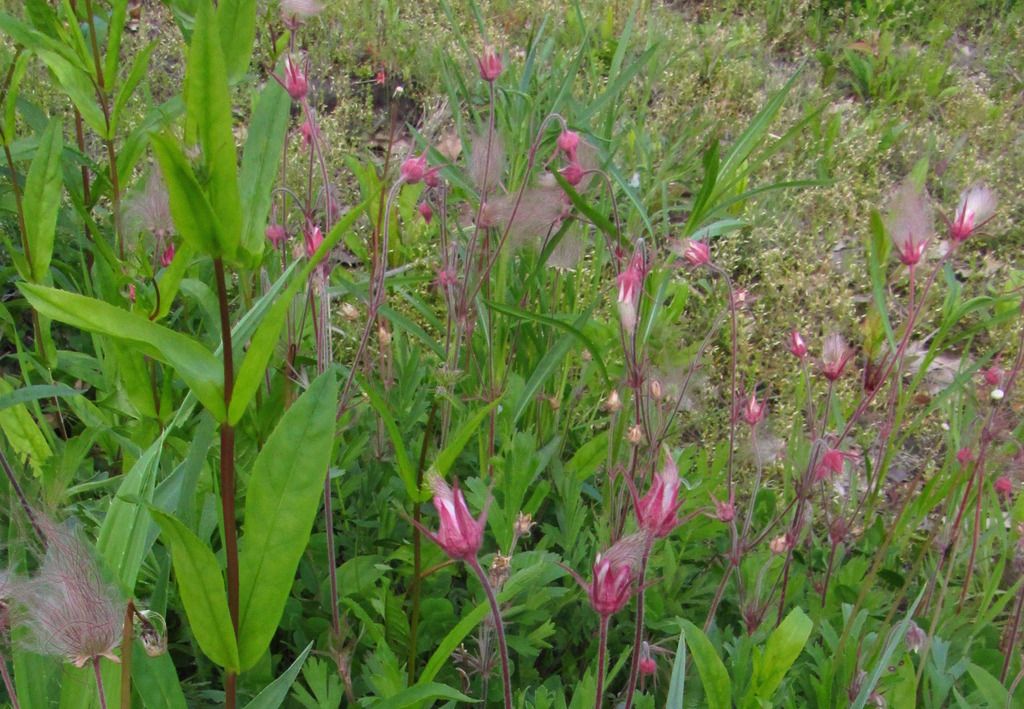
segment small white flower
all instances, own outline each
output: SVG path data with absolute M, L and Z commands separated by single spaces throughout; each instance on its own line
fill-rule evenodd
M 996 388 L 991 391 L 990 396 L 992 400 L 997 401 L 1001 400 L 1005 397 L 1005 393 L 1001 388 Z

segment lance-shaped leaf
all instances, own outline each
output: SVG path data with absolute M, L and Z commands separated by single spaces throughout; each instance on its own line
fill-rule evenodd
M 173 138 L 155 133 L 151 138 L 153 150 L 161 169 L 168 192 L 171 213 L 176 228 L 186 242 L 196 250 L 218 258 L 224 255 L 218 235 L 222 229 L 218 217 L 202 189 L 187 159 Z
M 255 664 L 265 652 L 277 628 L 292 586 L 300 558 L 307 545 L 322 494 L 333 444 L 338 389 L 334 371 L 328 371 L 315 380 L 308 389 L 285 413 L 255 460 L 248 486 L 240 560 L 239 656 L 242 670 Z
M 60 160 L 62 148 L 61 122 L 56 118 L 51 120 L 40 139 L 36 154 L 31 164 L 26 181 L 24 204 L 26 235 L 29 246 L 32 272 L 31 281 L 43 281 L 48 271 L 53 252 L 56 225 L 60 202 L 62 179 Z
M 35 284 L 19 283 L 19 287 L 31 305 L 42 315 L 71 325 L 83 330 L 110 336 L 131 344 L 144 353 L 174 368 L 198 398 L 220 422 L 227 418 L 224 400 L 222 363 L 198 341 L 150 321 L 144 316 L 129 312 L 97 299 Z
M 235 257 L 239 242 L 242 222 L 238 185 L 237 159 L 233 133 L 231 104 L 224 58 L 216 15 L 209 0 L 200 0 L 197 9 L 195 26 L 189 53 L 185 85 L 186 112 L 189 123 L 196 130 L 208 179 L 206 185 L 209 202 L 215 211 L 220 228 L 216 234 L 219 246 L 218 254 L 230 259 Z
M 243 76 L 247 70 L 254 46 L 256 19 L 256 0 L 221 0 L 217 7 L 217 17 L 227 76 L 233 81 Z

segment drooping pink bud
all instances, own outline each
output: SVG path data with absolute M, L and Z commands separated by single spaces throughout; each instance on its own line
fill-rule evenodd
M 629 599 L 644 550 L 649 541 L 647 534 L 641 532 L 621 539 L 603 554 L 598 554 L 593 567 L 593 579 L 589 584 L 576 572 L 569 570 L 577 582 L 587 593 L 590 602 L 595 611 L 603 617 L 609 617 L 623 608 Z
M 1013 490 L 1013 483 L 1009 476 L 1004 475 L 997 478 L 994 484 L 994 488 L 997 494 L 1002 497 L 1011 497 Z
M 584 175 L 584 170 L 578 161 L 573 160 L 570 164 L 561 170 L 560 173 L 565 180 L 572 186 L 578 186 L 583 179 Z
M 439 269 L 435 282 L 437 286 L 443 290 L 456 286 L 458 284 L 457 275 L 453 267 L 451 265 L 443 268 Z
M 772 539 L 769 543 L 769 549 L 773 555 L 780 555 L 786 553 L 790 547 L 790 542 L 788 533 Z
M 457 487 L 451 487 L 439 475 L 435 474 L 428 480 L 433 493 L 433 503 L 440 517 L 439 531 L 435 534 L 427 532 L 428 536 L 444 550 L 452 559 L 467 561 L 475 559 L 482 543 L 484 526 L 486 522 L 487 505 L 478 519 L 474 519 L 469 510 L 461 490 Z
M 400 176 L 403 182 L 410 184 L 415 184 L 423 180 L 427 171 L 427 158 L 425 152 L 420 155 L 411 157 L 405 160 L 400 167 Z
M 575 162 L 576 156 L 576 151 L 580 140 L 579 136 L 576 132 L 566 129 L 559 136 L 557 140 L 557 147 L 564 152 L 565 152 L 571 161 Z
M 432 209 L 427 202 L 421 202 L 418 207 L 418 211 L 424 220 L 426 224 L 430 224 L 432 219 L 433 213 Z
M 287 231 L 283 225 L 275 223 L 271 223 L 266 227 L 265 234 L 266 238 L 270 241 L 274 248 L 279 248 L 281 245 L 288 237 Z
M 961 242 L 967 239 L 974 231 L 991 218 L 995 211 L 997 201 L 993 191 L 982 185 L 974 185 L 963 192 L 953 221 L 950 227 L 950 237 L 956 242 Z
M 927 640 L 927 634 L 913 621 L 911 620 L 904 640 L 907 650 L 911 652 L 918 653 L 924 646 Z
M 160 263 L 165 268 L 169 267 L 173 261 L 175 256 L 175 247 L 174 242 L 169 240 L 160 257 Z
M 1005 373 L 1002 368 L 997 365 L 993 365 L 985 370 L 983 374 L 984 381 L 991 386 L 999 386 L 1003 379 Z
M 789 334 L 788 345 L 788 349 L 791 354 L 799 359 L 802 359 L 806 357 L 808 352 L 806 344 L 804 340 L 798 331 L 794 330 Z
M 959 450 L 956 455 L 957 461 L 962 467 L 966 467 L 974 458 L 973 453 L 969 447 L 964 447 Z
M 311 222 L 307 221 L 304 231 L 304 240 L 306 255 L 311 258 L 317 251 L 324 240 L 324 236 L 319 226 Z
M 128 298 L 131 303 L 136 303 L 136 289 L 135 284 L 129 284 L 128 291 Z
M 824 339 L 822 351 L 822 375 L 831 382 L 841 378 L 847 364 L 854 354 L 841 335 L 837 333 L 832 333 Z
M 439 167 L 432 167 L 425 172 L 424 175 L 423 180 L 426 186 L 430 188 L 437 188 L 440 184 Z
M 734 493 L 731 492 L 727 501 L 720 501 L 712 497 L 715 507 L 715 517 L 720 521 L 724 523 L 730 523 L 735 517 L 735 502 Z
M 299 131 L 305 145 L 308 147 L 312 145 L 314 138 L 319 137 L 319 133 L 316 127 L 308 119 L 299 126 Z
M 637 306 L 646 272 L 643 251 L 638 248 L 626 269 L 617 276 L 618 291 L 618 307 L 621 321 L 626 332 L 632 333 L 636 325 L 637 317 Z
M 284 68 L 285 76 L 283 84 L 285 89 L 294 101 L 300 101 L 304 99 L 308 92 L 308 83 L 305 74 L 296 62 L 290 56 L 285 58 L 285 66 Z
M 709 247 L 705 242 L 690 239 L 686 242 L 682 257 L 688 262 L 690 266 L 696 268 L 710 263 L 710 252 Z
M 480 76 L 484 81 L 491 82 L 495 81 L 501 74 L 503 70 L 503 65 L 500 57 L 492 46 L 488 45 L 481 56 L 477 60 Z
M 814 481 L 826 480 L 831 473 L 837 475 L 843 473 L 844 463 L 847 460 L 856 460 L 857 456 L 855 453 L 842 451 L 838 449 L 829 448 L 822 456 L 814 472 Z
M 754 392 L 745 400 L 740 412 L 740 416 L 743 421 L 752 427 L 758 424 L 763 419 L 767 401 L 758 401 Z
M 657 670 L 657 664 L 651 652 L 650 644 L 646 641 L 642 641 L 641 645 L 640 658 L 638 668 L 641 675 L 649 676 L 655 674 Z
M 663 538 L 672 532 L 680 522 L 677 515 L 681 502 L 678 498 L 681 482 L 676 464 L 670 455 L 666 455 L 666 461 L 662 470 L 654 475 L 650 489 L 637 503 L 636 512 L 638 522 L 640 527 L 650 533 L 653 538 Z

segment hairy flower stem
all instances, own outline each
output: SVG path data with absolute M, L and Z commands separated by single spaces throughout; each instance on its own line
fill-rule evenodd
M 229 611 L 236 640 L 238 633 L 239 611 L 239 575 L 235 501 L 235 490 L 234 427 L 224 420 L 220 427 L 220 491 L 227 572 L 227 587 Z M 233 392 L 233 355 L 227 291 L 223 261 L 219 258 L 214 258 L 214 266 L 217 288 L 222 339 L 225 416 L 229 408 Z M 225 704 L 228 709 L 233 709 L 236 701 L 236 674 L 227 672 L 225 687 Z
M 636 595 L 637 603 L 633 652 L 625 702 L 625 709 L 631 709 L 637 685 L 639 674 L 639 663 L 643 638 L 645 590 L 644 585 L 646 572 L 653 541 L 650 537 L 646 543 L 641 561 L 637 591 Z
M 100 709 L 107 709 L 107 703 L 105 694 L 100 666 L 100 657 L 95 655 L 92 659 L 92 663 L 99 701 Z
M 8 697 L 11 702 L 12 709 L 20 709 L 20 706 L 15 687 L 7 666 L 6 658 L 0 653 L 0 672 Z
M 474 557 L 467 562 L 477 576 L 483 587 L 489 603 L 497 635 L 502 672 L 504 699 L 504 705 L 506 709 L 512 709 L 512 693 L 509 667 L 508 650 L 500 610 L 496 596 L 490 583 L 478 560 Z
M 601 709 L 604 689 L 608 627 L 610 618 L 606 615 L 601 615 L 599 627 L 599 642 L 598 669 L 595 698 L 595 709 Z
M 131 682 L 132 650 L 134 623 L 135 609 L 133 601 L 129 600 L 126 606 L 122 635 L 121 650 L 120 682 L 121 698 L 121 709 L 131 709 Z
M 408 665 L 408 675 L 410 687 L 414 684 L 416 676 L 417 643 L 420 609 L 420 595 L 422 583 L 421 575 L 422 557 L 422 536 L 419 525 L 422 518 L 421 506 L 414 503 L 413 514 L 414 523 L 412 532 L 413 536 L 413 551 L 414 573 L 410 584 L 409 593 L 411 607 L 409 620 L 410 630 Z M 429 412 L 426 425 L 417 468 L 416 478 L 417 490 L 423 485 L 423 474 L 437 413 L 437 402 L 434 401 Z

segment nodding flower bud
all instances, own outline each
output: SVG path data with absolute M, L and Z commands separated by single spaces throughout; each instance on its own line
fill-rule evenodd
M 638 665 L 638 669 L 641 675 L 649 676 L 655 674 L 657 670 L 657 663 L 652 655 L 650 645 L 646 640 L 641 643 L 640 658 Z
M 128 291 L 128 298 L 131 303 L 136 303 L 136 289 L 135 284 L 129 284 Z
M 576 151 L 578 147 L 580 138 L 576 132 L 566 129 L 559 136 L 557 140 L 557 147 L 565 153 L 571 161 L 575 162 L 576 156 Z
M 530 536 L 532 528 L 535 524 L 531 514 L 520 511 L 515 521 L 513 530 L 516 537 L 521 537 Z
M 720 521 L 724 523 L 730 523 L 735 517 L 735 502 L 734 493 L 731 492 L 727 501 L 720 501 L 712 497 L 715 507 L 715 517 Z
M 769 549 L 772 554 L 779 555 L 786 553 L 790 547 L 789 534 L 784 534 L 769 541 Z
M 995 211 L 997 201 L 993 191 L 982 185 L 974 185 L 963 192 L 953 221 L 950 226 L 950 236 L 954 242 L 961 242 L 967 239 L 974 231 L 991 218 Z
M 918 653 L 925 644 L 927 640 L 927 635 L 915 622 L 911 620 L 904 640 L 907 650 L 911 652 Z
M 993 365 L 983 372 L 983 376 L 985 383 L 991 386 L 999 386 L 1003 380 L 1004 372 L 998 365 Z
M 829 448 L 822 456 L 814 472 L 814 480 L 819 481 L 827 479 L 830 474 L 842 474 L 845 460 L 856 460 L 857 456 L 855 453 L 842 451 L 838 449 Z
M 757 401 L 756 394 L 752 393 L 745 401 L 740 412 L 740 418 L 751 427 L 755 426 L 763 419 L 766 406 L 766 401 Z
M 959 450 L 956 455 L 957 461 L 962 467 L 966 467 L 974 458 L 971 448 L 965 447 Z
M 490 82 L 494 82 L 501 74 L 503 70 L 503 65 L 500 57 L 492 46 L 488 45 L 484 50 L 483 54 L 477 58 L 478 66 L 481 78 L 485 81 Z
M 308 83 L 305 74 L 295 61 L 290 56 L 285 58 L 285 77 L 283 83 L 284 88 L 294 101 L 300 101 L 304 99 L 308 92 Z
M 307 221 L 304 231 L 304 240 L 306 255 L 311 258 L 317 251 L 324 240 L 324 236 L 319 226 L 311 222 Z
M 176 253 L 173 241 L 168 241 L 166 246 L 160 256 L 160 263 L 165 268 L 169 267 L 173 261 Z
M 794 330 L 790 334 L 788 340 L 788 349 L 791 354 L 799 359 L 802 359 L 806 357 L 808 352 L 806 344 L 804 340 L 798 331 Z
M 665 466 L 653 476 L 651 486 L 647 493 L 636 502 L 636 513 L 639 526 L 656 539 L 668 536 L 679 524 L 677 513 L 680 506 L 679 493 L 681 482 L 676 464 L 670 455 L 666 455 Z
M 418 211 L 424 220 L 426 224 L 430 224 L 432 220 L 433 214 L 432 208 L 430 206 L 427 202 L 421 202 L 418 207 Z
M 423 180 L 427 171 L 427 158 L 425 152 L 420 155 L 411 157 L 405 160 L 400 167 L 400 176 L 402 181 L 408 184 L 415 184 Z
M 425 172 L 424 175 L 423 180 L 427 187 L 434 188 L 440 186 L 439 167 L 432 167 Z
M 641 426 L 636 424 L 628 428 L 627 437 L 628 442 L 632 445 L 639 445 L 643 440 L 643 432 Z
M 621 539 L 604 553 L 597 556 L 593 568 L 593 579 L 589 584 L 575 571 L 569 570 L 579 585 L 586 591 L 591 605 L 600 616 L 607 618 L 622 609 L 629 600 L 643 553 L 649 539 L 645 533 L 637 533 Z
M 853 351 L 839 333 L 832 333 L 824 339 L 822 351 L 822 375 L 831 382 L 841 378 L 847 364 L 853 355 Z
M 571 163 L 560 171 L 561 176 L 572 186 L 578 186 L 584 177 L 584 170 L 578 161 L 573 160 Z
M 284 226 L 276 223 L 270 223 L 265 230 L 265 236 L 275 248 L 279 248 L 283 242 L 287 239 L 288 234 Z
M 686 242 L 683 252 L 683 258 L 687 261 L 690 266 L 696 268 L 710 263 L 710 255 L 709 246 L 705 243 L 701 241 L 691 239 Z
M 1004 475 L 997 478 L 994 484 L 994 488 L 997 494 L 1002 497 L 1011 497 L 1013 490 L 1013 483 L 1009 476 Z
M 622 404 L 618 391 L 613 389 L 609 394 L 604 403 L 604 408 L 611 413 L 615 413 L 622 409 Z
M 617 280 L 619 289 L 618 296 L 618 304 L 621 321 L 626 332 L 631 333 L 635 330 L 637 315 L 637 306 L 646 271 L 642 248 L 638 248 L 627 268 L 618 275 Z
M 308 119 L 299 126 L 299 132 L 303 140 L 304 144 L 308 147 L 312 145 L 314 138 L 319 136 L 318 130 L 316 128 L 309 119 Z
M 467 561 L 474 559 L 482 543 L 483 533 L 490 501 L 485 506 L 479 517 L 474 519 L 469 510 L 461 490 L 457 487 L 451 487 L 439 475 L 433 474 L 428 481 L 433 492 L 433 503 L 440 517 L 439 531 L 435 534 L 421 527 L 422 531 L 437 544 L 453 559 Z

